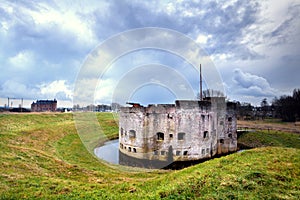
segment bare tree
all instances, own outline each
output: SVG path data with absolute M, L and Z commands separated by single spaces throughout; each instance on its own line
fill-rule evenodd
M 218 90 L 208 89 L 207 89 L 203 91 L 202 94 L 203 98 L 214 97 L 225 97 L 224 93 Z M 200 95 L 198 92 L 197 99 L 200 99 Z

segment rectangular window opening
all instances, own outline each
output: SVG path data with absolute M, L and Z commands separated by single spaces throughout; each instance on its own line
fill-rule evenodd
M 184 132 L 180 132 L 179 134 L 178 132 L 178 140 L 184 140 L 185 133 Z
M 203 138 L 207 138 L 208 136 L 208 131 L 204 131 L 203 136 Z

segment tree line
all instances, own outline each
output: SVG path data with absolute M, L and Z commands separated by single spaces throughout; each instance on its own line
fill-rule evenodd
M 237 112 L 238 118 L 243 119 L 250 120 L 270 118 L 278 118 L 286 122 L 294 122 L 298 120 L 300 120 L 300 89 L 294 89 L 292 95 L 284 95 L 279 97 L 275 97 L 272 101 L 270 105 L 265 97 L 261 102 L 260 106 L 256 107 L 253 106 L 249 103 L 244 103 L 236 102 L 237 104 Z
M 290 96 L 284 95 L 274 99 L 272 103 L 272 107 L 274 108 L 276 116 L 274 116 L 280 118 L 284 121 L 293 122 L 300 119 L 300 89 L 294 89 L 293 92 L 294 93 Z

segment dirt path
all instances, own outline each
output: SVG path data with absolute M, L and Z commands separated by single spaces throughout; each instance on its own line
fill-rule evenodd
M 275 130 L 279 131 L 296 133 L 300 134 L 300 124 L 290 123 L 286 123 L 282 124 L 278 123 L 270 123 L 263 121 L 244 121 L 238 120 L 237 125 L 239 130 L 240 129 L 246 129 L 271 130 Z

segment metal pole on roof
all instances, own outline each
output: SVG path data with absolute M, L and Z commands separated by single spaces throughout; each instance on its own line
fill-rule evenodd
M 202 72 L 201 63 L 200 66 L 200 101 L 204 100 L 203 99 L 202 94 Z

